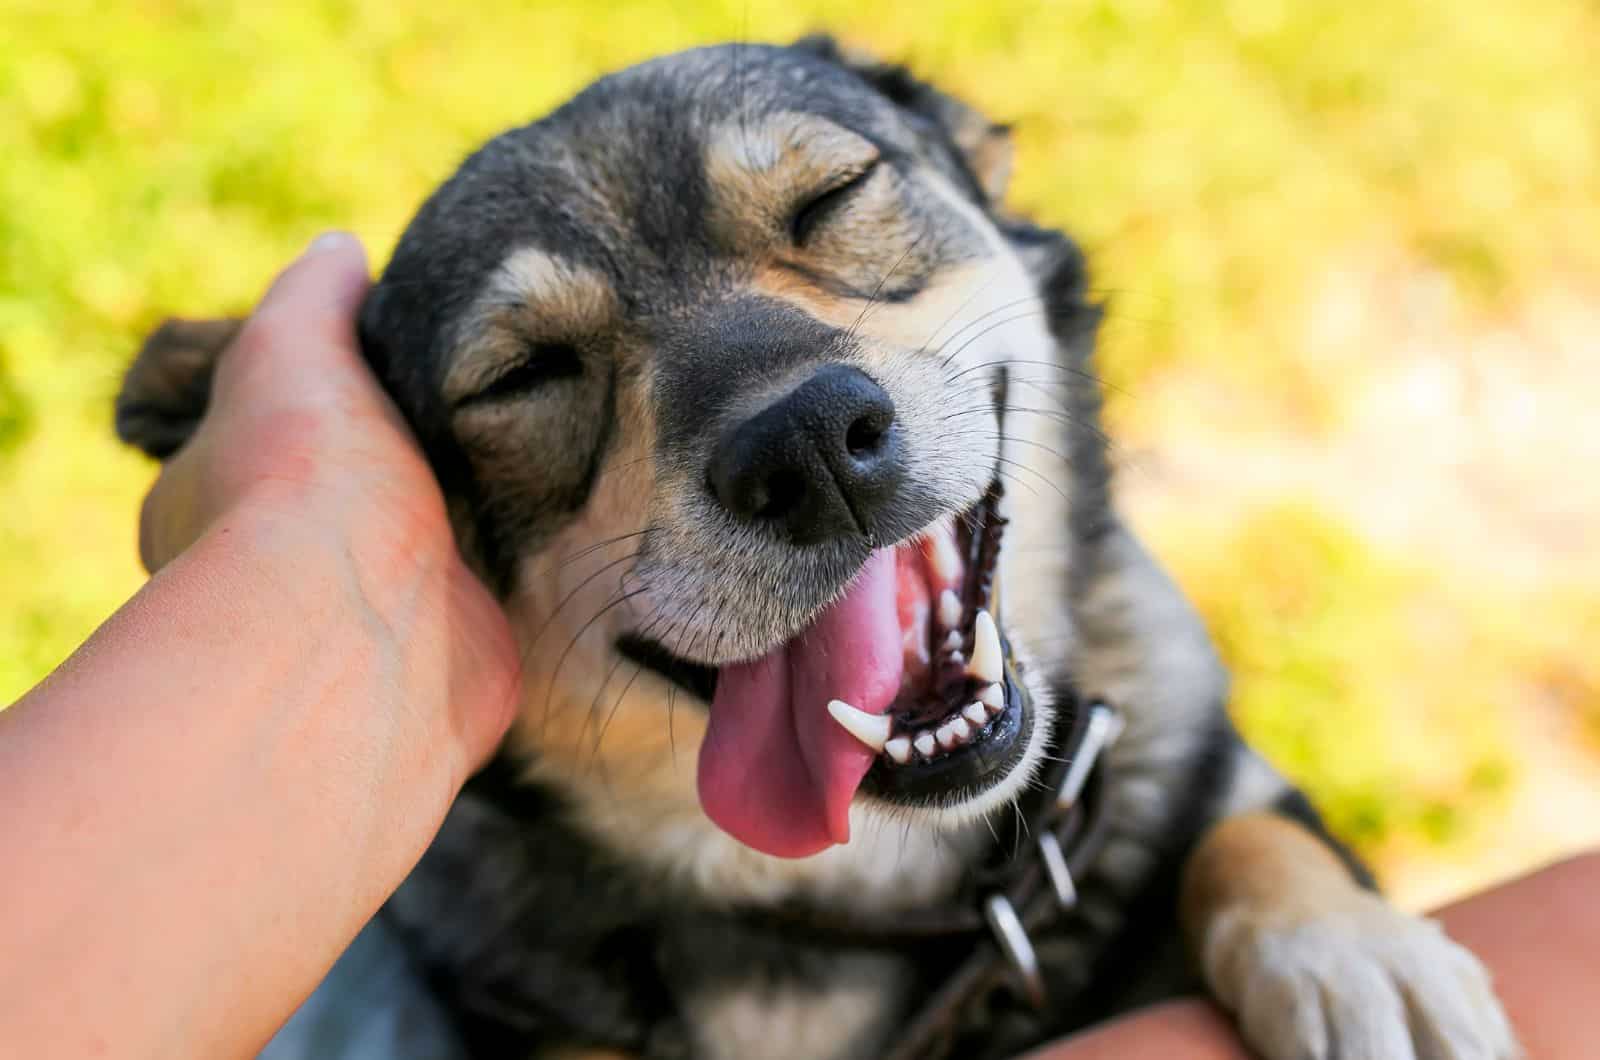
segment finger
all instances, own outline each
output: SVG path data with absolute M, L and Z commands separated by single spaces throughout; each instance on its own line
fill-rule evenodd
M 146 570 L 152 575 L 187 546 L 198 532 L 199 515 L 197 462 L 205 459 L 197 454 L 195 443 L 190 443 L 165 463 L 141 506 L 138 533 L 139 556 Z
M 260 302 L 253 317 L 288 312 L 305 325 L 338 327 L 350 323 L 369 285 L 368 268 L 364 249 L 358 238 L 349 232 L 331 231 L 316 237 L 299 258 L 280 273 Z
M 352 360 L 359 359 L 354 325 L 356 314 L 370 284 L 365 252 L 357 237 L 345 232 L 330 232 L 318 237 L 297 260 L 280 273 L 218 365 L 216 389 L 225 393 L 234 377 L 250 371 L 257 361 L 271 361 L 274 371 L 296 378 L 301 368 L 316 375 L 327 370 L 330 350 L 344 351 Z

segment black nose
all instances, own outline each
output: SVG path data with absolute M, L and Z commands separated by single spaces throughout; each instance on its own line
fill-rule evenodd
M 894 405 L 888 394 L 862 371 L 836 363 L 823 368 L 796 389 L 727 432 L 714 450 L 708 470 L 709 483 L 721 505 L 744 522 L 773 524 L 797 544 L 811 544 L 856 533 L 871 534 L 880 514 L 893 497 L 903 476 Z

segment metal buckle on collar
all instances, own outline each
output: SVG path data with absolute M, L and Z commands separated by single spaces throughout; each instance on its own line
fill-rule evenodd
M 1040 858 L 1060 909 L 1064 912 L 1071 910 L 1077 904 L 1077 889 L 1059 841 L 1055 834 L 1047 831 L 1040 836 L 1038 842 Z
M 1001 951 L 1028 1000 L 1041 1009 L 1047 1000 L 1037 954 L 1023 921 L 1011 899 L 1003 893 L 992 893 L 983 900 L 983 913 Z M 1125 723 L 1107 703 L 1098 700 L 1088 704 L 1082 737 L 1059 787 L 1049 817 L 1058 821 L 1072 813 L 1101 755 L 1118 739 Z M 1038 855 L 1059 911 L 1065 913 L 1077 905 L 1078 893 L 1061 840 L 1054 826 L 1042 829 L 1036 842 Z
M 1122 732 L 1124 723 L 1118 714 L 1105 702 L 1096 700 L 1088 705 L 1089 716 L 1083 737 L 1076 754 L 1070 764 L 1058 790 L 1056 801 L 1057 810 L 1070 810 L 1076 803 L 1101 753 L 1115 742 Z
M 1112 708 L 1102 701 L 1093 701 L 1088 707 L 1089 714 L 1082 741 L 1060 785 L 1055 802 L 1057 813 L 1069 812 L 1075 805 L 1101 754 L 1114 743 L 1121 734 L 1124 722 Z M 1059 839 L 1053 830 L 1045 830 L 1037 841 L 1040 859 L 1060 909 L 1065 913 L 1077 904 L 1077 889 Z
M 1001 950 L 1031 1003 L 1041 1009 L 1046 1001 L 1044 985 L 1036 952 L 1022 922 L 1010 900 L 1004 894 L 991 894 L 983 903 L 984 914 Z

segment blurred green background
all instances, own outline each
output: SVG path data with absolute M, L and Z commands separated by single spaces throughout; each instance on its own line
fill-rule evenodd
M 164 315 L 244 311 L 280 265 L 322 227 L 354 228 L 382 261 L 416 204 L 482 138 L 544 112 L 596 76 L 652 54 L 721 39 L 785 40 L 822 27 L 912 65 L 1018 130 L 1019 164 L 1011 204 L 1077 234 L 1088 249 L 1109 316 L 1099 367 L 1111 383 L 1122 501 L 1211 621 L 1235 674 L 1238 720 L 1413 902 L 1428 901 L 1600 837 L 1600 494 L 1600 300 L 1600 79 L 1593 68 L 1600 9 L 1580 1 L 1450 5 L 1433 0 L 985 3 L 432 3 L 373 0 L 300 4 L 0 0 L 0 704 L 21 695 L 141 583 L 134 547 L 137 505 L 154 469 L 112 443 L 109 408 L 121 371 L 141 336 Z

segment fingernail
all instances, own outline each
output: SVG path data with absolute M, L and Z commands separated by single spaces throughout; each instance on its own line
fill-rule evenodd
M 343 231 L 330 231 L 317 236 L 308 247 L 306 252 L 307 256 L 320 254 L 330 251 L 345 248 L 355 243 L 356 239 L 351 233 Z

